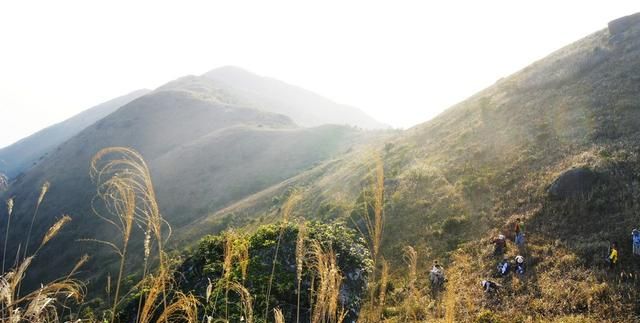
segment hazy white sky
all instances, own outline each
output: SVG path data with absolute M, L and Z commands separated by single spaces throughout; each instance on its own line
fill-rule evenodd
M 155 88 L 173 79 L 189 74 L 200 74 L 222 65 L 234 65 L 304 87 L 339 102 L 359 107 L 377 119 L 397 127 L 407 127 L 428 120 L 447 107 L 555 50 L 590 33 L 606 27 L 608 21 L 640 10 L 640 1 L 473 1 L 327 1 L 151 1 L 34 1 L 0 1 L 0 147 L 102 102 L 140 88 Z

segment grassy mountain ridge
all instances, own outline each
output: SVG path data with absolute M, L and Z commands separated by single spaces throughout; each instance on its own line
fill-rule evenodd
M 71 214 L 75 221 L 48 248 L 58 250 L 55 257 L 42 257 L 34 262 L 33 270 L 28 277 L 34 283 L 55 277 L 84 252 L 107 257 L 88 264 L 87 271 L 104 275 L 116 263 L 111 262 L 103 247 L 75 241 L 81 238 L 104 239 L 114 234 L 92 213 L 91 202 L 95 194 L 95 186 L 88 176 L 88 165 L 93 155 L 102 148 L 110 146 L 124 146 L 133 147 L 144 155 L 154 177 L 162 211 L 177 231 L 182 226 L 237 199 L 264 189 L 322 161 L 342 153 L 367 138 L 367 133 L 345 126 L 325 126 L 313 128 L 299 128 L 288 117 L 222 102 L 208 95 L 211 88 L 186 90 L 173 88 L 157 90 L 135 100 L 84 130 L 66 142 L 23 176 L 15 181 L 3 197 L 15 196 L 15 214 L 32 214 L 32 209 L 43 181 L 48 180 L 52 185 L 39 211 L 33 235 L 43 233 L 61 213 Z M 16 243 L 9 248 L 17 248 L 29 225 L 30 216 L 22 216 L 13 221 L 10 240 Z
M 7 147 L 0 149 L 0 172 L 5 173 L 8 177 L 12 178 L 31 167 L 39 160 L 43 158 L 58 146 L 85 128 L 116 110 L 120 107 L 143 95 L 147 94 L 151 90 L 141 89 L 108 101 L 84 111 L 64 121 L 46 128 Z

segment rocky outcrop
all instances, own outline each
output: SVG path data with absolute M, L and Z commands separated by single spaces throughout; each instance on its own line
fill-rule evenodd
M 548 193 L 552 198 L 563 199 L 575 196 L 579 196 L 590 192 L 597 181 L 598 177 L 596 173 L 585 167 L 580 167 L 576 168 L 573 168 L 566 171 L 559 175 L 552 183 L 548 189 Z
M 627 30 L 636 25 L 640 24 L 640 12 L 632 15 L 627 16 L 616 19 L 608 23 L 608 29 L 611 36 L 614 36 L 623 33 Z

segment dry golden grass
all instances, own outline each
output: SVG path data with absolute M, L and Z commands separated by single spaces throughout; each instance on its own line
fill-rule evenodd
M 223 273 L 222 277 L 228 281 L 232 272 L 233 261 L 234 255 L 234 246 L 236 239 L 236 233 L 232 230 L 227 230 L 224 234 L 225 239 L 224 243 L 223 258 Z
M 111 322 L 115 321 L 115 317 L 119 300 L 122 278 L 125 273 L 125 265 L 130 238 L 133 227 L 136 210 L 136 193 L 127 180 L 122 179 L 118 177 L 114 177 L 105 182 L 101 188 L 105 190 L 99 194 L 105 203 L 109 215 L 105 216 L 95 213 L 100 217 L 117 228 L 121 235 L 122 241 L 120 247 L 112 242 L 93 240 L 92 241 L 100 242 L 113 248 L 120 257 L 120 265 L 118 275 L 115 286 L 115 292 L 112 307 Z
M 369 209 L 370 203 L 367 198 L 364 199 L 362 218 L 360 219 L 364 224 L 364 231 L 360 231 L 363 237 L 369 242 L 369 246 L 374 262 L 377 261 L 380 250 L 384 226 L 384 165 L 380 156 L 376 154 L 374 157 L 375 162 L 374 175 L 372 186 L 374 214 L 372 218 L 369 213 Z M 360 230 L 359 226 L 356 225 L 356 229 Z M 366 191 L 362 192 L 366 196 Z
M 383 257 L 381 260 L 381 271 L 379 287 L 378 303 L 377 304 L 375 313 L 376 313 L 375 319 L 382 320 L 383 316 L 383 311 L 385 307 L 386 301 L 388 280 L 389 278 L 389 264 Z
M 302 221 L 298 225 L 298 232 L 296 242 L 296 247 L 295 251 L 296 259 L 296 269 L 297 291 L 297 295 L 296 318 L 296 323 L 299 323 L 300 313 L 300 301 L 301 287 L 304 263 L 306 251 L 305 245 L 306 235 L 306 226 Z
M 343 309 L 340 305 L 340 290 L 343 278 L 340 269 L 337 264 L 336 256 L 332 249 L 325 250 L 318 242 L 314 241 L 311 245 L 309 259 L 312 268 L 316 277 L 315 296 L 313 311 L 311 317 L 311 323 L 321 323 L 340 322 L 344 319 L 345 313 Z
M 249 291 L 245 287 L 238 283 L 234 282 L 230 284 L 230 289 L 239 295 L 241 299 L 241 309 L 246 322 L 249 323 L 254 323 L 253 304 L 253 299 Z
M 114 199 L 109 195 L 124 187 L 133 191 L 135 196 L 135 211 L 133 215 L 134 221 L 142 227 L 146 227 L 148 232 L 152 234 L 156 242 L 160 266 L 166 266 L 163 258 L 164 242 L 171 234 L 171 227 L 163 218 L 160 213 L 152 180 L 146 163 L 140 154 L 131 149 L 122 147 L 111 147 L 100 150 L 92 159 L 89 173 L 97 186 L 98 193 L 96 197 L 103 200 L 108 211 L 118 217 L 123 216 L 122 199 Z M 163 228 L 167 228 L 168 234 L 163 234 Z M 106 221 L 110 220 L 103 217 Z
M 45 196 L 49 189 L 50 185 L 51 184 L 47 181 L 45 182 L 44 182 L 41 188 L 41 191 L 37 201 L 37 207 L 39 207 L 43 201 Z
M 416 288 L 417 277 L 418 255 L 415 249 L 411 246 L 407 246 L 403 248 L 403 260 L 404 260 L 408 270 L 408 279 L 407 286 L 411 292 L 415 292 Z
M 288 198 L 283 207 L 282 212 L 282 220 L 285 225 L 286 225 L 291 217 L 295 207 L 301 201 L 303 196 L 301 192 L 296 190 L 291 193 Z
M 208 303 L 211 297 L 213 290 L 213 284 L 209 278 L 208 279 L 208 283 L 205 294 L 205 303 Z
M 274 319 L 275 323 L 285 323 L 284 316 L 282 312 L 279 308 L 275 308 L 277 309 L 274 309 Z
M 11 198 L 7 200 L 7 212 L 9 216 L 12 214 L 13 210 L 14 202 L 13 198 Z
M 26 244 L 25 242 L 24 248 L 23 259 L 27 257 L 29 247 L 32 230 L 40 207 L 42 202 L 43 202 L 45 196 L 49 189 L 50 185 L 48 181 L 44 182 L 41 188 L 40 194 L 37 201 L 36 207 L 34 211 L 27 235 Z
M 80 268 L 85 264 L 86 264 L 89 259 L 89 255 L 85 254 L 84 254 L 81 258 L 74 266 L 70 272 L 67 276 L 67 278 L 69 278 L 77 273 Z
M 225 308 L 225 319 L 228 319 L 228 293 L 230 288 L 232 269 L 233 269 L 234 249 L 235 242 L 237 239 L 236 233 L 232 230 L 229 230 L 224 233 L 225 238 L 223 254 L 223 268 L 222 279 L 220 283 L 224 284 Z
M 157 322 L 196 322 L 199 320 L 198 315 L 198 307 L 199 303 L 193 295 L 187 295 L 180 292 L 176 292 L 176 295 L 173 300 L 160 315 L 157 320 Z
M 60 322 L 61 318 L 58 312 L 59 308 L 64 308 L 60 300 L 64 301 L 73 300 L 77 303 L 81 302 L 85 294 L 84 284 L 76 279 L 71 278 L 86 261 L 87 257 L 82 257 L 69 274 L 65 277 L 46 284 L 24 296 L 20 296 L 20 286 L 28 269 L 41 247 L 54 238 L 71 218 L 65 215 L 50 228 L 44 237 L 40 247 L 34 254 L 23 259 L 16 268 L 0 275 L 0 321 L 5 322 Z M 13 203 L 12 200 L 9 204 L 9 212 L 12 212 Z
M 152 273 L 146 276 L 145 280 L 139 283 L 140 289 L 146 291 L 141 297 L 143 298 L 142 305 L 136 315 L 138 323 L 165 322 L 194 322 L 199 320 L 198 313 L 198 307 L 200 303 L 195 296 L 172 289 L 175 284 L 173 277 L 175 272 L 166 266 L 162 267 L 159 266 L 155 273 Z M 167 290 L 173 294 L 172 299 L 166 299 Z
M 264 319 L 267 320 L 269 311 L 269 304 L 271 292 L 279 250 L 283 234 L 287 224 L 296 205 L 302 198 L 302 194 L 297 190 L 292 192 L 289 196 L 282 209 L 282 217 L 283 223 L 280 228 L 273 259 L 272 263 L 272 267 L 271 274 L 269 278 L 269 282 L 267 287 L 266 298 L 266 304 L 265 308 Z
M 240 269 L 242 284 L 246 281 L 248 273 L 248 267 L 250 258 L 249 251 L 249 242 L 243 239 L 242 235 L 231 229 L 224 232 L 223 254 L 223 258 L 221 278 L 214 284 L 210 279 L 206 291 L 206 302 L 208 303 L 212 295 L 215 294 L 214 302 L 214 306 L 212 310 L 213 315 L 216 311 L 217 300 L 221 292 L 224 291 L 225 305 L 225 320 L 228 320 L 229 309 L 228 296 L 229 291 L 234 290 L 242 297 L 251 297 L 247 290 L 241 291 L 244 287 L 237 282 L 233 281 L 232 276 L 234 266 L 237 265 Z M 253 317 L 253 312 L 251 309 L 251 314 Z
M 384 226 L 384 164 L 380 156 L 376 154 L 375 162 L 376 160 L 375 174 L 374 201 L 374 219 L 375 219 L 372 233 L 373 233 L 373 256 L 375 260 L 379 254 L 380 244 L 381 244 Z
M 456 309 L 456 300 L 455 293 L 453 289 L 450 289 L 445 292 L 444 300 L 445 314 L 445 322 L 448 323 L 453 323 L 457 321 L 455 319 L 456 317 L 455 313 Z
M 165 286 L 169 285 L 172 280 L 172 273 L 164 267 L 162 267 L 154 274 L 149 274 L 142 283 L 143 289 L 147 291 L 144 296 L 144 303 L 141 310 L 138 313 L 138 323 L 149 323 L 153 322 L 154 315 L 157 309 L 158 309 L 159 301 L 163 295 Z M 165 312 L 169 307 L 165 307 L 162 312 Z
M 56 322 L 60 320 L 58 309 L 63 304 L 58 300 L 63 299 L 65 303 L 69 298 L 78 302 L 84 297 L 85 292 L 83 283 L 70 277 L 85 263 L 84 257 L 80 260 L 69 274 L 65 277 L 46 284 L 41 284 L 40 288 L 36 289 L 25 296 L 21 296 L 21 286 L 27 270 L 42 247 L 52 240 L 71 219 L 68 215 L 64 216 L 51 226 L 44 236 L 37 250 L 30 257 L 24 252 L 22 262 L 19 257 L 20 252 L 19 247 L 16 256 L 16 266 L 14 270 L 3 272 L 0 278 L 0 317 L 2 321 L 13 322 Z M 45 182 L 42 186 L 31 222 L 30 231 L 46 194 L 49 189 L 49 183 Z M 8 199 L 7 204 L 7 212 L 10 218 L 12 216 L 14 204 L 13 199 Z M 5 247 L 9 231 L 9 221 L 5 239 Z M 26 240 L 29 241 L 31 233 L 29 233 Z
M 424 294 L 424 288 L 419 288 L 418 269 L 418 252 L 411 246 L 405 246 L 403 249 L 403 257 L 406 267 L 407 277 L 403 297 L 399 300 L 394 300 L 399 307 L 400 313 L 399 317 L 404 321 L 411 322 L 419 322 L 426 317 L 426 310 L 429 305 L 426 301 L 426 297 Z
M 2 269 L 2 273 L 6 272 L 5 271 L 6 249 L 7 251 L 8 238 L 10 230 L 11 219 L 13 211 L 14 202 L 13 198 L 11 198 L 7 200 L 7 226 L 5 235 L 3 252 Z
M 248 273 L 248 268 L 250 259 L 249 248 L 249 242 L 244 239 L 239 239 L 236 241 L 235 252 L 235 257 L 240 269 L 241 276 L 243 284 L 246 281 Z
M 65 224 L 71 221 L 71 217 L 67 215 L 65 215 L 61 218 L 52 226 L 50 228 L 46 233 L 38 249 L 38 251 L 48 242 L 55 237 Z
M 376 271 L 378 268 L 378 262 L 380 255 L 380 251 L 384 226 L 384 164 L 382 159 L 379 154 L 374 154 L 374 178 L 372 183 L 373 201 L 374 214 L 372 218 L 369 212 L 369 208 L 370 204 L 367 198 L 364 199 L 363 208 L 363 212 L 360 220 L 364 225 L 364 230 L 361 230 L 359 225 L 355 226 L 363 237 L 368 241 L 369 248 L 372 255 L 373 265 L 373 272 L 371 273 L 369 287 L 369 298 L 362 307 L 361 319 L 366 322 L 378 322 L 383 309 L 379 301 L 379 294 L 377 300 L 375 293 Z M 362 193 L 366 196 L 366 191 Z
M 173 283 L 173 271 L 169 269 L 163 247 L 165 240 L 171 235 L 171 228 L 160 214 L 149 170 L 141 155 L 131 149 L 119 147 L 111 147 L 99 151 L 93 158 L 91 162 L 90 174 L 97 186 L 97 198 L 103 201 L 107 214 L 103 215 L 99 212 L 94 200 L 93 206 L 96 215 L 112 225 L 121 232 L 122 242 L 119 247 L 114 242 L 93 240 L 109 246 L 117 252 L 121 258 L 115 294 L 112 303 L 111 321 L 115 322 L 118 307 L 120 303 L 120 286 L 125 270 L 124 266 L 127 255 L 127 248 L 134 224 L 146 228 L 143 242 L 144 246 L 145 265 L 142 280 L 139 284 L 145 292 L 141 297 L 138 307 L 137 320 L 141 323 L 150 323 L 156 316 L 159 323 L 180 320 L 188 322 L 197 320 L 197 310 L 198 302 L 193 296 L 175 292 L 171 303 L 168 302 L 167 296 Z M 155 274 L 147 274 L 147 262 L 151 254 L 151 238 L 154 238 L 159 261 Z M 166 226 L 169 234 L 164 235 L 163 230 Z

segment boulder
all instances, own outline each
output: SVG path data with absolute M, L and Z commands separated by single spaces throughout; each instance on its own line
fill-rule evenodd
M 590 169 L 585 167 L 577 167 L 565 171 L 554 180 L 548 189 L 548 193 L 552 198 L 563 199 L 575 196 L 583 195 L 590 192 L 596 183 L 598 178 L 597 174 Z
M 619 18 L 612 21 L 608 23 L 608 29 L 611 36 L 615 36 L 624 32 L 635 25 L 640 24 L 640 13 L 635 13 L 635 14 Z

